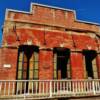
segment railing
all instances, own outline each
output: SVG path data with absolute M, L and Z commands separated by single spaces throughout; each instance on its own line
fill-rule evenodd
M 68 97 L 85 96 L 91 96 L 100 95 L 100 81 L 99 79 L 95 80 L 91 80 L 93 79 L 89 80 L 0 80 L 0 98 L 17 98 L 22 99 L 22 98 L 26 99 L 27 98 L 38 99 L 53 98 L 64 97 Z

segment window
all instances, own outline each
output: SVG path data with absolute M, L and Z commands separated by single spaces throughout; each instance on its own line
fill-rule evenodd
M 98 78 L 98 74 L 97 69 L 96 59 L 95 58 L 92 60 L 93 70 L 94 78 L 97 79 Z
M 38 49 L 33 46 L 21 46 L 19 49 L 18 59 L 17 74 L 17 79 L 20 80 L 29 80 L 38 79 L 38 66 L 39 60 L 38 53 Z M 25 84 L 22 82 L 17 82 L 16 87 L 17 90 L 18 88 L 18 93 L 20 93 L 25 92 L 24 89 L 25 88 L 26 88 L 26 92 L 28 92 L 28 91 L 32 92 L 32 89 L 34 92 L 33 87 L 34 86 L 36 86 L 31 82 L 26 82 L 26 84 Z
M 18 61 L 17 74 L 17 79 L 20 80 L 25 79 L 23 80 L 32 79 L 38 79 L 38 64 L 39 62 L 38 51 L 33 48 L 35 47 L 32 48 L 31 46 L 30 48 L 28 47 L 24 48 L 20 48 L 19 51 Z
M 22 79 L 22 75 L 23 65 L 23 58 L 24 52 L 20 52 L 19 54 L 18 65 L 18 74 L 17 79 L 20 80 Z
M 34 60 L 33 65 L 34 63 L 33 67 L 34 65 L 33 70 L 33 79 L 38 79 L 38 64 L 39 60 L 38 53 L 36 52 L 34 52 Z
M 83 62 L 84 66 L 85 78 L 98 78 L 97 66 L 96 61 L 96 56 L 97 56 L 96 52 L 92 50 L 88 51 L 89 50 L 84 50 L 83 53 L 83 58 L 84 64 Z
M 54 54 L 53 58 L 54 56 L 53 61 L 54 67 L 53 74 L 53 78 L 56 79 L 66 79 L 66 78 L 70 79 L 71 77 L 71 73 L 70 60 L 70 53 L 69 49 L 61 48 L 55 48 L 54 50 Z
M 54 65 L 54 79 L 57 79 L 57 55 L 58 54 L 54 53 L 54 63 L 53 61 Z
M 84 72 L 84 77 L 85 79 L 89 77 L 88 76 L 86 68 L 85 56 L 83 54 L 83 60 Z
M 67 65 L 67 78 L 70 79 L 71 79 L 71 70 L 70 63 L 70 59 L 68 58 L 67 62 L 68 60 Z

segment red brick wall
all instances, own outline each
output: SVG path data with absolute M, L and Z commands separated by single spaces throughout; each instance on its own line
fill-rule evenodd
M 63 43 L 63 46 L 67 48 L 74 49 L 74 44 L 75 44 L 76 49 L 80 49 L 81 50 L 85 49 L 90 50 L 97 50 L 98 46 L 98 44 L 96 42 L 95 38 L 91 38 L 90 36 L 86 35 L 81 35 L 71 34 L 73 35 L 66 33 L 68 32 L 61 32 L 47 31 L 39 30 L 23 28 L 24 29 L 18 29 L 17 32 L 20 41 L 19 42 L 20 46 L 22 44 L 27 44 L 27 41 L 30 41 L 31 39 L 32 43 L 32 44 L 40 46 L 43 46 L 44 44 L 44 37 L 46 41 L 46 43 L 47 45 L 45 46 L 53 48 L 54 47 L 60 47 Z M 14 45 L 12 44 L 18 45 L 18 40 L 17 42 L 15 37 L 14 34 L 9 34 L 11 35 L 5 35 L 3 39 L 5 43 L 6 42 L 8 44 Z M 44 31 L 45 33 L 45 38 L 44 35 Z M 74 40 L 74 43 L 73 42 Z
M 83 60 L 82 54 L 77 52 L 72 52 L 71 55 L 71 69 L 72 79 L 84 79 L 84 73 Z
M 0 67 L 1 71 L 0 72 L 0 79 L 16 79 L 16 73 L 17 59 L 17 49 L 3 48 L 2 50 L 2 54 L 1 55 L 3 56 L 0 57 L 2 60 L 2 65 Z M 5 64 L 9 64 L 12 66 L 9 68 L 5 68 L 4 66 Z M 1 62 L 1 61 L 0 60 L 0 62 Z
M 98 32 L 99 31 L 99 27 L 95 25 L 91 24 L 83 23 L 84 22 L 79 22 L 75 20 L 75 16 L 74 12 L 65 10 L 57 9 L 52 8 L 38 5 L 33 5 L 32 8 L 32 14 L 30 11 L 30 14 L 18 12 L 10 11 L 7 13 L 6 20 L 18 21 L 23 22 L 35 23 L 44 24 L 56 26 L 59 26 L 72 29 L 87 30 L 95 32 Z
M 98 48 L 95 38 L 91 38 L 90 36 L 86 35 L 78 35 L 74 34 L 73 37 L 73 39 L 75 43 L 76 48 L 79 49 L 84 50 L 82 49 L 87 50 L 96 50 Z
M 9 11 L 9 12 L 6 19 L 9 20 L 23 21 L 27 22 L 36 23 L 46 24 L 48 25 L 59 26 L 63 27 L 63 26 L 67 27 L 65 26 L 69 27 L 70 23 L 71 25 L 75 18 L 74 16 L 74 13 L 70 11 L 66 11 L 58 9 L 55 9 L 47 7 L 38 6 L 34 5 L 33 8 L 33 13 L 28 14 L 22 13 L 16 12 L 18 13 L 11 11 Z
M 61 47 L 68 48 L 72 50 L 73 50 L 77 49 L 81 51 L 84 50 L 96 50 L 97 48 L 97 44 L 95 40 L 89 36 L 85 35 L 81 35 L 73 34 L 74 35 L 69 34 L 66 32 L 62 32 L 46 31 L 45 34 L 46 45 L 44 47 L 44 31 L 40 30 L 30 29 L 26 29 L 22 28 L 24 29 L 18 29 L 17 32 L 20 41 L 19 42 L 20 46 L 22 44 L 27 45 L 27 41 L 30 40 L 32 40 L 32 45 L 35 45 L 39 46 L 40 49 L 43 48 L 48 48 Z M 53 64 L 52 66 L 53 53 L 52 51 L 40 50 L 40 57 L 39 72 L 39 78 L 42 79 L 52 79 L 53 75 Z M 84 78 L 84 71 L 83 64 L 82 53 L 75 53 L 71 52 L 71 60 L 72 74 L 72 78 L 77 78 L 81 79 Z M 12 63 L 12 67 L 14 66 L 15 69 L 9 69 L 9 71 L 7 72 L 10 79 L 15 77 L 16 74 L 14 75 L 8 73 L 13 72 L 16 73 L 17 56 L 17 51 L 13 49 L 7 49 L 6 47 L 6 53 L 5 53 L 4 49 L 2 52 L 4 53 L 2 54 L 8 54 L 3 57 L 7 58 L 2 61 L 5 61 L 9 63 Z M 12 37 L 9 37 L 12 35 L 8 35 L 4 37 L 4 40 L 10 45 L 17 44 L 17 40 L 16 42 L 12 41 L 9 41 L 12 39 L 13 41 Z M 10 55 L 14 52 L 16 58 L 14 60 L 13 57 Z M 49 67 L 45 68 L 44 63 L 47 62 Z M 9 61 L 9 59 L 10 58 L 13 60 Z M 48 58 L 48 63 L 47 61 Z M 75 48 L 74 46 L 75 44 Z M 98 61 L 99 63 L 99 60 Z
M 72 51 L 78 50 L 81 51 L 81 52 L 71 52 L 71 62 L 72 78 L 75 79 L 80 79 L 84 78 L 84 66 L 83 68 L 82 50 L 95 50 L 98 52 L 97 47 L 98 49 L 100 39 L 98 37 L 98 44 L 95 39 L 90 37 L 88 34 L 88 32 L 92 32 L 99 33 L 99 26 L 93 24 L 89 24 L 76 21 L 74 12 L 58 9 L 51 8 L 37 5 L 33 5 L 32 8 L 32 12 L 29 14 L 18 12 L 10 11 L 7 13 L 6 14 L 5 25 L 3 35 L 3 44 L 4 48 L 1 48 L 0 51 L 0 79 L 16 79 L 17 58 L 18 54 L 18 49 L 13 48 L 9 48 L 9 47 L 10 46 L 19 47 L 19 45 L 28 45 L 28 42 L 26 41 L 32 41 L 32 43 L 31 45 L 39 46 L 40 51 L 39 52 L 39 79 L 52 79 L 53 77 L 53 51 L 49 50 L 46 50 L 47 48 L 52 49 L 56 47 L 62 47 L 70 49 Z M 98 54 L 97 61 L 98 65 L 98 69 L 100 69 L 99 64 L 100 66 L 100 58 Z M 11 64 L 11 68 L 4 68 L 3 65 L 6 64 Z M 13 30 L 13 26 L 16 24 L 16 29 L 17 30 Z M 20 37 L 18 42 L 16 36 Z M 46 42 L 46 45 L 44 45 L 44 42 Z M 78 31 L 83 31 L 82 33 Z M 44 34 L 45 32 L 45 36 L 44 38 Z M 16 23 L 15 23 L 14 21 L 16 21 Z M 70 31 L 67 30 L 70 29 Z M 44 27 L 45 24 L 45 29 Z M 84 31 L 84 36 L 83 34 Z M 8 46 L 8 47 L 4 47 L 7 46 Z M 44 48 L 45 50 L 42 49 Z
M 2 70 L 2 49 L 0 47 L 0 70 Z
M 39 58 L 40 56 L 39 61 L 39 79 L 45 79 L 43 80 L 49 79 L 53 79 L 53 58 L 52 60 L 53 56 L 53 52 L 51 50 L 45 51 L 47 50 L 40 50 L 39 54 L 40 52 Z

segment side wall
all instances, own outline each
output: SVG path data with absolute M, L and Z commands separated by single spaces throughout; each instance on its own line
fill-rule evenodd
M 9 80 L 16 79 L 16 72 L 17 60 L 17 56 L 18 50 L 14 48 L 13 49 L 11 48 L 2 48 L 0 51 L 0 80 Z

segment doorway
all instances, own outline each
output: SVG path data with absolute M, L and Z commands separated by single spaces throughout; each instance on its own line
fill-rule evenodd
M 70 50 L 69 49 L 61 48 L 55 48 L 54 51 L 54 79 L 64 79 L 71 78 L 71 74 L 70 63 Z
M 39 63 L 38 59 L 39 61 L 38 52 L 38 47 L 33 46 L 29 46 L 25 45 L 24 46 L 20 46 L 19 48 L 18 55 L 17 70 L 16 77 L 17 80 L 32 80 L 36 79 L 34 80 L 38 79 L 38 61 Z M 22 93 L 26 91 L 25 90 L 27 91 L 25 92 L 32 91 L 32 87 L 31 89 L 32 86 L 30 86 L 31 82 L 27 81 L 25 82 L 18 82 L 16 86 L 16 87 L 18 91 L 18 93 Z
M 96 55 L 97 57 L 96 51 L 90 50 L 91 51 L 87 50 L 85 50 L 83 51 L 84 63 L 86 75 L 86 78 L 93 78 L 91 79 L 96 78 L 98 78 L 97 68 L 96 59 Z

